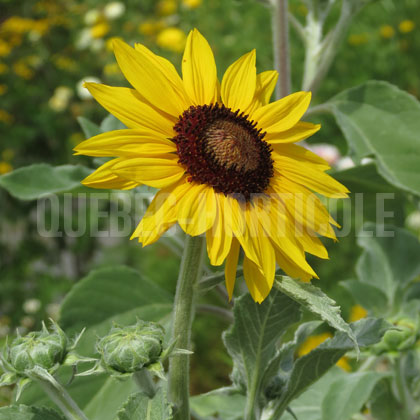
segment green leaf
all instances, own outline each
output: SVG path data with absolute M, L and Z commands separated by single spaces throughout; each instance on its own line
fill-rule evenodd
M 52 409 L 43 407 L 33 407 L 22 405 L 17 406 L 12 406 L 4 407 L 0 408 L 0 420 L 64 420 L 64 416 Z
M 49 194 L 80 191 L 85 189 L 80 182 L 93 171 L 80 165 L 64 165 L 54 167 L 48 164 L 34 164 L 29 166 L 20 168 L 4 175 L 0 176 L 0 186 L 4 188 L 13 196 L 22 200 L 34 200 Z
M 117 420 L 172 420 L 172 409 L 167 400 L 166 395 L 162 388 L 160 388 L 154 397 L 150 400 L 145 394 L 139 393 L 131 395 L 118 414 Z
M 125 129 L 127 127 L 115 117 L 111 114 L 110 114 L 106 117 L 105 117 L 101 123 L 100 127 L 99 127 L 101 132 L 107 132 L 115 130 Z
M 76 118 L 83 131 L 86 137 L 87 138 L 88 138 L 92 137 L 101 133 L 101 128 L 96 124 L 92 122 L 86 118 L 81 116 Z
M 365 193 L 369 192 L 378 193 L 395 193 L 395 187 L 386 182 L 383 177 L 379 175 L 375 163 L 371 163 L 369 164 L 356 166 L 348 169 L 332 173 L 334 178 L 343 184 L 353 193 Z
M 347 334 L 343 332 L 337 332 L 333 338 L 325 341 L 309 353 L 297 359 L 293 365 L 291 372 L 287 372 L 287 380 L 283 391 L 276 404 L 280 412 L 286 408 L 293 399 L 297 398 L 300 394 L 329 370 L 345 353 L 353 348 L 354 344 Z M 385 321 L 380 319 L 366 318 L 350 325 L 360 347 L 365 347 L 379 342 L 384 334 L 391 326 Z
M 395 293 L 398 288 L 404 288 L 411 281 L 420 274 L 420 242 L 415 236 L 406 230 L 391 226 L 381 226 L 370 223 L 364 224 L 364 231 L 377 232 L 378 227 L 382 230 L 389 232 L 388 236 L 382 236 L 377 234 L 370 237 L 364 236 L 360 236 L 357 244 L 365 250 L 357 262 L 356 269 L 359 281 L 373 286 L 384 293 L 387 297 L 389 302 L 393 302 L 395 297 Z
M 304 283 L 300 281 L 292 279 L 286 276 L 276 276 L 275 286 L 285 294 L 299 303 L 308 310 L 318 315 L 323 320 L 336 330 L 344 332 L 354 342 L 354 347 L 358 350 L 357 340 L 350 326 L 342 319 L 340 309 L 336 304 L 336 302 L 330 298 L 318 288 L 309 283 Z
M 338 379 L 331 384 L 329 391 L 322 402 L 322 420 L 329 420 L 333 418 L 337 418 L 341 420 L 348 420 L 354 414 L 359 412 L 363 406 L 368 400 L 374 388 L 378 381 L 384 378 L 387 374 L 376 372 L 358 372 L 348 374 Z
M 128 396 L 138 389 L 133 380 L 130 378 L 120 380 L 104 375 L 97 375 L 99 376 L 75 377 L 71 384 L 65 386 L 72 397 L 90 420 L 115 420 L 118 411 Z M 32 383 L 23 393 L 19 401 L 28 405 L 47 406 L 55 407 L 54 406 L 42 389 L 37 384 Z M 60 382 L 65 385 L 69 380 L 68 368 L 66 369 L 60 369 Z M 64 370 L 67 374 L 62 374 Z
M 145 279 L 135 270 L 122 266 L 104 268 L 93 271 L 73 287 L 62 304 L 60 324 L 68 334 L 74 334 L 86 327 L 86 331 L 79 342 L 77 352 L 89 356 L 95 355 L 94 349 L 97 336 L 105 335 L 110 329 L 113 322 L 126 325 L 135 323 L 137 318 L 169 324 L 172 307 L 172 296 L 155 284 Z M 118 410 L 129 395 L 136 390 L 134 383 L 131 379 L 126 381 L 118 381 L 112 378 L 107 379 L 103 376 L 91 376 L 87 377 L 76 377 L 69 389 L 70 394 L 91 420 L 114 420 Z M 39 404 L 42 400 L 43 394 L 36 386 L 26 392 L 22 396 L 25 403 Z M 67 381 L 63 377 L 62 384 Z
M 76 333 L 86 327 L 86 331 L 82 337 L 78 346 L 78 352 L 88 356 L 93 354 L 96 337 L 107 334 L 111 327 L 113 322 L 123 325 L 135 324 L 137 318 L 149 321 L 164 322 L 168 323 L 172 309 L 172 296 L 156 284 L 146 279 L 133 269 L 123 266 L 117 266 L 95 270 L 75 285 L 63 301 L 60 314 L 60 324 L 67 333 Z
M 368 311 L 377 316 L 383 316 L 387 312 L 388 306 L 388 300 L 386 295 L 379 289 L 375 286 L 367 283 L 363 283 L 354 279 L 352 279 L 339 283 L 349 290 L 356 302 Z
M 233 359 L 234 365 L 232 375 L 235 384 L 247 390 L 248 397 L 252 402 L 253 407 L 260 395 L 263 378 L 269 361 L 276 354 L 276 343 L 290 325 L 298 321 L 300 317 L 299 305 L 278 290 L 273 289 L 265 301 L 260 304 L 254 302 L 248 293 L 235 300 L 234 311 L 234 324 L 223 335 L 223 340 L 228 351 Z
M 417 136 L 420 131 L 420 104 L 414 97 L 392 85 L 386 82 L 370 81 L 362 85 L 345 91 L 330 100 L 326 105 L 335 117 L 357 159 L 367 156 L 373 156 L 377 165 L 379 173 L 390 183 L 399 188 L 420 196 L 420 173 L 418 169 L 420 150 L 420 143 Z
M 221 418 L 224 420 L 242 420 L 246 402 L 245 397 L 233 389 L 231 388 L 221 388 L 201 395 L 192 397 L 190 400 L 191 408 L 194 415 L 202 420 L 207 419 L 212 419 L 215 417 Z
M 321 404 L 328 393 L 331 385 L 334 381 L 347 375 L 347 373 L 340 368 L 335 366 L 330 369 L 327 373 L 318 380 L 303 393 L 290 404 L 290 407 L 292 411 L 299 420 L 321 420 L 322 413 L 321 412 Z M 287 413 L 281 416 L 281 420 L 294 420 L 291 414 Z
M 370 405 L 371 413 L 374 419 L 387 420 L 399 420 L 400 418 L 399 413 L 400 415 L 401 410 L 399 401 L 397 401 L 394 394 L 392 390 L 392 382 L 388 379 L 384 379 L 377 384 L 372 393 L 371 397 L 371 401 Z

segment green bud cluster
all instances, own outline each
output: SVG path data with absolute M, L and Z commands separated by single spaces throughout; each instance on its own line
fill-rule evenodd
M 372 350 L 376 353 L 391 352 L 397 352 L 406 350 L 410 349 L 415 345 L 417 336 L 417 328 L 416 324 L 412 319 L 406 318 L 402 318 L 397 320 L 393 323 L 396 329 L 392 329 L 387 331 L 384 336 L 381 342 L 374 346 Z
M 10 344 L 5 346 L 0 357 L 0 366 L 4 372 L 0 379 L 0 386 L 5 385 L 18 384 L 17 400 L 23 388 L 32 380 L 35 380 L 41 377 L 47 380 L 51 380 L 52 376 L 61 365 L 75 365 L 80 362 L 90 362 L 95 360 L 77 355 L 74 351 L 81 334 L 77 336 L 74 340 L 70 341 L 64 332 L 53 320 L 51 326 L 51 331 L 48 330 L 44 323 L 41 331 L 32 332 L 22 337 L 18 335 Z
M 16 338 L 11 344 L 8 350 L 7 358 L 10 364 L 17 373 L 21 374 L 37 365 L 49 370 L 63 363 L 68 351 L 68 339 L 59 326 L 53 323 L 53 332 L 51 333 L 45 328 L 41 331 L 31 332 L 25 336 Z
M 159 360 L 163 350 L 163 344 L 164 332 L 163 327 L 156 323 L 138 320 L 136 325 L 126 327 L 114 326 L 111 330 L 109 334 L 99 340 L 97 344 L 97 350 L 101 355 L 103 364 L 105 368 L 121 373 L 133 373 L 151 365 Z

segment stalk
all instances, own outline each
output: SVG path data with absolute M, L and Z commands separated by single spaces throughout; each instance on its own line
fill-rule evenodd
M 191 328 L 195 310 L 194 305 L 194 301 L 198 280 L 202 274 L 205 245 L 205 237 L 192 237 L 187 235 L 178 280 L 173 312 L 173 324 L 172 337 L 176 340 L 176 347 L 190 350 Z M 189 355 L 177 355 L 170 358 L 169 371 L 169 397 L 175 408 L 175 415 L 174 420 L 190 420 L 189 399 Z
M 60 409 L 64 415 L 68 420 L 89 420 L 68 393 L 63 386 L 56 381 L 57 380 L 51 378 L 48 380 L 41 378 L 37 378 L 37 382 L 39 383 L 41 387 L 44 391 L 49 397 Z
M 288 0 L 271 0 L 272 4 L 272 30 L 273 38 L 274 68 L 279 72 L 279 77 L 276 89 L 276 98 L 279 99 L 290 94 L 291 90 L 291 72 L 290 65 L 289 42 L 289 25 Z

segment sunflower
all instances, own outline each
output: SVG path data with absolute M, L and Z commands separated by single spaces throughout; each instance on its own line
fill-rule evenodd
M 138 43 L 132 48 L 120 40 L 114 41 L 114 51 L 119 67 L 133 88 L 115 87 L 86 82 L 86 87 L 99 103 L 129 128 L 96 135 L 75 147 L 76 154 L 100 157 L 113 157 L 85 179 L 82 183 L 88 187 L 129 190 L 143 184 L 159 189 L 132 236 L 145 246 L 155 242 L 163 233 L 177 222 L 188 236 L 205 235 L 210 263 L 216 267 L 225 263 L 225 277 L 228 294 L 232 297 L 241 248 L 243 252 L 243 273 L 248 288 L 255 301 L 262 302 L 272 288 L 277 264 L 288 275 L 306 282 L 317 275 L 306 261 L 305 252 L 328 259 L 327 252 L 318 235 L 336 239 L 332 226 L 335 222 L 314 192 L 333 198 L 346 197 L 347 189 L 327 174 L 328 164 L 320 157 L 295 143 L 312 135 L 320 129 L 320 125 L 300 121 L 310 104 L 311 92 L 297 92 L 269 104 L 278 76 L 276 71 L 256 72 L 256 54 L 254 50 L 242 56 L 227 69 L 220 84 L 212 51 L 206 40 L 195 28 L 188 37 L 182 61 L 182 80 L 171 63 Z

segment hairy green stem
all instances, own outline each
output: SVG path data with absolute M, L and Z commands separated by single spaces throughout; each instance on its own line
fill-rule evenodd
M 410 400 L 410 396 L 408 395 L 406 382 L 404 374 L 403 361 L 404 355 L 401 355 L 395 362 L 394 368 L 395 370 L 395 381 L 399 396 L 400 404 L 400 414 L 401 420 L 413 420 L 413 417 L 411 416 L 409 404 Z
M 177 284 L 173 313 L 173 324 L 172 337 L 176 340 L 176 347 L 183 349 L 190 349 L 191 328 L 194 315 L 194 298 L 196 293 L 197 283 L 202 273 L 203 268 L 203 260 L 205 248 L 205 237 L 193 237 L 187 236 Z M 169 397 L 175 408 L 175 415 L 174 420 L 190 420 L 189 401 L 189 355 L 177 355 L 170 358 L 169 371 Z
M 149 371 L 145 368 L 144 368 L 139 371 L 135 372 L 133 375 L 133 379 L 136 384 L 140 390 L 141 391 L 145 393 L 149 398 L 153 398 L 155 396 L 156 392 L 156 387 L 154 382 L 151 376 Z
M 290 94 L 291 90 L 291 72 L 290 65 L 289 42 L 289 25 L 288 0 L 271 0 L 272 6 L 272 26 L 273 42 L 274 64 L 274 68 L 279 72 L 279 77 L 276 88 L 276 98 L 279 99 Z
M 49 380 L 37 378 L 37 382 L 39 383 L 41 387 L 44 391 L 49 397 L 60 409 L 64 415 L 68 420 L 89 420 L 68 393 L 63 386 L 53 379 Z
M 343 0 L 339 18 L 334 28 L 323 38 L 323 24 L 326 17 L 330 10 L 329 6 L 321 18 L 311 10 L 307 17 L 307 24 L 305 28 L 306 36 L 306 49 L 304 73 L 302 88 L 304 90 L 315 92 L 327 74 L 330 68 L 349 27 L 352 20 L 359 11 L 363 7 L 364 3 L 360 3 L 354 0 Z

